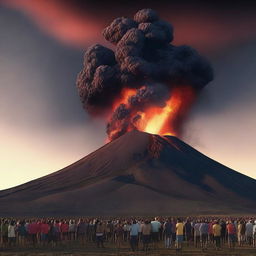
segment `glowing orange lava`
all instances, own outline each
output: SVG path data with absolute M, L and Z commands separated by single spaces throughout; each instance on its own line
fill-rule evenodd
M 182 128 L 183 121 L 186 116 L 189 109 L 195 98 L 195 91 L 189 86 L 176 86 L 171 92 L 171 97 L 165 103 L 165 107 L 149 107 L 139 112 L 132 108 L 129 103 L 129 98 L 137 93 L 137 89 L 130 89 L 126 88 L 121 91 L 121 97 L 116 100 L 112 106 L 112 112 L 121 104 L 125 104 L 130 111 L 131 111 L 130 122 L 126 128 L 126 132 L 136 129 L 149 133 L 163 135 L 169 135 L 176 136 L 180 135 Z M 122 129 L 122 124 L 123 120 L 117 120 L 112 127 L 112 129 L 109 133 L 109 138 L 115 138 L 119 133 Z M 134 116 L 141 116 L 135 121 L 131 121 Z
M 191 87 L 178 87 L 173 90 L 170 99 L 166 102 L 166 106 L 162 108 L 158 107 L 148 108 L 143 114 L 140 122 L 139 129 L 146 132 L 154 134 L 165 135 L 170 135 L 177 136 L 179 132 L 179 128 L 176 124 L 177 120 L 183 118 L 191 104 L 194 99 L 195 94 Z

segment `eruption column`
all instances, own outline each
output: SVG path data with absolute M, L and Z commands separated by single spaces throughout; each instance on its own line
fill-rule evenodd
M 116 46 L 115 51 L 98 44 L 92 46 L 87 49 L 84 56 L 84 66 L 77 79 L 77 86 L 84 108 L 93 116 L 97 115 L 110 116 L 107 121 L 107 134 L 111 141 L 128 131 L 135 129 L 161 134 L 168 133 L 180 136 L 182 131 L 182 125 L 189 110 L 196 96 L 213 77 L 212 69 L 208 61 L 195 50 L 187 45 L 177 46 L 171 44 L 173 37 L 173 29 L 172 25 L 160 19 L 155 11 L 150 9 L 144 9 L 137 12 L 133 19 L 125 17 L 117 18 L 107 27 L 103 31 L 103 37 Z

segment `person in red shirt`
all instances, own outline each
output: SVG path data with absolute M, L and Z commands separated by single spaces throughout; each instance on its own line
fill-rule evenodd
M 210 222 L 208 228 L 208 232 L 209 238 L 208 238 L 211 243 L 213 244 L 214 242 L 213 228 L 213 224 L 214 226 L 215 222 Z
M 229 248 L 233 248 L 235 247 L 236 233 L 236 228 L 233 220 L 231 220 L 228 224 L 226 228 L 227 230 L 228 236 L 228 240 Z
M 62 220 L 60 226 L 61 236 L 61 240 L 65 242 L 68 240 L 68 236 L 69 226 L 68 222 L 66 220 Z
M 28 226 L 28 232 L 32 242 L 33 246 L 35 246 L 36 245 L 38 241 L 37 240 L 37 235 L 40 231 L 40 227 L 39 222 L 38 224 L 36 220 L 32 220 L 32 221 Z
M 41 223 L 40 228 L 40 235 L 41 241 L 43 245 L 47 245 L 46 244 L 48 238 L 49 226 L 46 221 L 47 220 L 43 220 Z

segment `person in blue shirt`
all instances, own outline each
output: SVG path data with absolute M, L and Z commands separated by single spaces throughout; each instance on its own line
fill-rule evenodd
M 159 241 L 159 231 L 161 227 L 161 223 L 159 222 L 157 217 L 156 216 L 155 220 L 151 221 L 151 231 L 152 231 L 151 235 L 152 235 L 153 246 L 156 250 L 157 246 L 157 242 Z
M 132 251 L 134 251 L 138 249 L 138 236 L 140 229 L 139 224 L 135 221 L 137 220 L 134 220 L 131 226 L 130 233 L 130 243 Z

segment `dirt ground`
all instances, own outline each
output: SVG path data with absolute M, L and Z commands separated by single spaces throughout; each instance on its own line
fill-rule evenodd
M 67 256 L 83 256 L 81 255 L 96 256 L 100 255 L 107 256 L 137 256 L 141 255 L 154 256 L 161 255 L 165 256 L 169 255 L 190 256 L 206 256 L 210 255 L 213 256 L 217 255 L 226 256 L 256 256 L 256 249 L 251 247 L 245 247 L 241 248 L 237 247 L 232 250 L 224 246 L 220 251 L 216 251 L 211 245 L 206 251 L 202 251 L 201 249 L 197 249 L 192 246 L 188 247 L 184 244 L 182 251 L 178 252 L 173 248 L 171 249 L 167 249 L 163 248 L 163 245 L 159 243 L 159 248 L 153 250 L 152 248 L 147 252 L 142 251 L 142 246 L 140 245 L 139 251 L 133 252 L 130 249 L 128 244 L 122 245 L 120 249 L 116 248 L 114 244 L 106 243 L 104 248 L 97 248 L 93 242 L 84 246 L 76 244 L 77 245 L 58 245 L 57 247 L 51 248 L 51 246 L 47 247 L 25 248 L 12 248 L 0 249 L 0 255 L 7 256 L 34 256 L 32 255 L 41 256 L 58 256 L 62 255 Z

